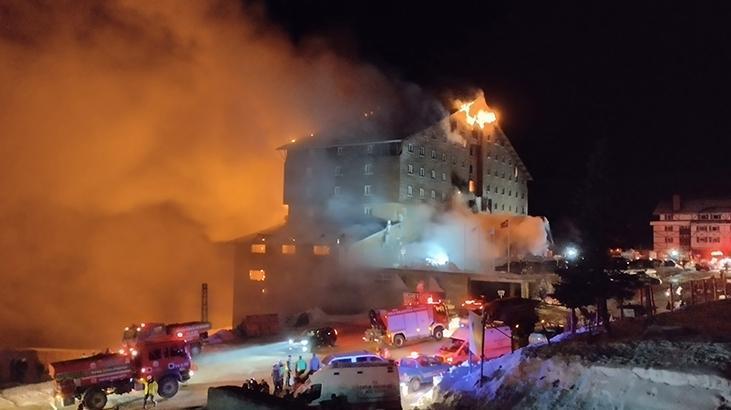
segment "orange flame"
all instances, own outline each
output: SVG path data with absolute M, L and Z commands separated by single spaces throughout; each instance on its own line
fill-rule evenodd
M 490 124 L 497 121 L 496 113 L 488 107 L 485 101 L 482 91 L 475 100 L 466 103 L 462 103 L 459 100 L 455 102 L 459 107 L 458 112 L 464 113 L 467 124 L 471 126 L 477 124 L 480 128 L 484 128 L 486 124 Z

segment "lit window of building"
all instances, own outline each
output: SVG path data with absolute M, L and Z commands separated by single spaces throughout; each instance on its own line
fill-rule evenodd
M 424 198 L 425 196 L 425 190 L 423 188 L 419 188 L 419 194 L 420 198 Z
M 295 254 L 296 250 L 296 246 L 292 244 L 285 244 L 283 245 L 282 246 L 282 254 L 286 254 L 288 255 Z
M 473 180 L 469 180 L 468 186 L 469 192 L 474 193 L 475 191 L 475 181 Z
M 341 193 L 341 187 L 339 186 L 335 186 L 333 190 L 333 194 L 336 196 L 340 195 Z
M 255 253 L 262 254 L 266 253 L 266 244 L 256 243 L 251 245 L 251 253 Z
M 419 154 L 420 156 L 424 156 L 425 154 L 425 148 L 424 146 L 420 146 L 419 150 Z
M 321 256 L 326 256 L 330 254 L 330 247 L 327 245 L 314 245 L 313 247 L 313 251 L 314 255 Z
M 436 200 L 436 192 L 433 190 L 431 190 L 431 198 L 432 200 Z
M 408 164 L 408 174 L 414 174 L 414 168 L 413 164 Z
M 250 280 L 255 281 L 263 281 L 266 279 L 266 275 L 264 270 L 262 269 L 258 269 L 256 270 L 250 270 L 249 272 L 249 276 Z
M 408 185 L 407 188 L 407 196 L 412 197 L 413 195 L 413 187 L 410 185 Z
M 364 206 L 364 214 L 368 216 L 372 216 L 372 207 L 368 206 Z
M 366 148 L 366 152 L 369 154 L 372 154 L 374 151 L 374 145 L 372 144 L 368 144 Z
M 371 186 L 372 185 L 365 185 L 364 188 L 364 195 L 366 196 L 370 196 L 372 191 Z
M 373 173 L 373 164 L 369 163 L 366 163 L 364 167 L 364 174 L 367 175 L 372 175 Z
M 441 175 L 442 177 L 442 181 L 446 181 L 446 173 L 443 172 Z
M 425 171 L 423 167 L 421 167 L 419 173 L 420 176 L 424 177 L 425 175 Z

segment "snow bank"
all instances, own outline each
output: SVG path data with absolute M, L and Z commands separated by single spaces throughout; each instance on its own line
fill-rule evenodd
M 50 408 L 50 404 L 53 400 L 53 389 L 52 382 L 43 382 L 45 383 L 31 384 L 7 389 L 0 391 L 0 409 L 14 408 L 19 407 L 30 406 Z
M 446 375 L 434 393 L 432 409 L 453 408 L 457 407 L 474 409 L 511 408 L 545 409 L 564 408 L 624 409 L 717 408 L 731 403 L 731 387 L 728 364 L 731 360 L 731 344 L 699 342 L 642 341 L 630 343 L 608 343 L 604 345 L 589 345 L 585 343 L 572 343 L 523 349 L 485 363 L 485 378 L 479 387 L 479 367 L 468 368 L 460 367 Z

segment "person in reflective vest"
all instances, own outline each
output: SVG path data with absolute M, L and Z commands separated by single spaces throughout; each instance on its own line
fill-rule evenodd
M 144 392 L 143 409 L 147 408 L 148 398 L 151 402 L 153 407 L 156 407 L 156 402 L 154 397 L 157 393 L 158 389 L 158 385 L 154 378 L 149 376 L 145 379 L 143 379 Z

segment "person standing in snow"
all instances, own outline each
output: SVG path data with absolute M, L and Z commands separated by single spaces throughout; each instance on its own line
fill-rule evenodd
M 148 398 L 151 402 L 153 407 L 156 407 L 156 402 L 153 397 L 157 394 L 158 385 L 154 378 L 148 375 L 148 379 L 143 379 L 144 390 L 143 409 L 147 409 L 147 404 Z
M 295 365 L 296 377 L 300 382 L 302 377 L 305 373 L 307 369 L 307 365 L 306 361 L 300 355 Z
M 272 373 L 271 373 L 274 389 L 274 393 L 272 394 L 276 394 L 283 389 L 283 378 L 282 369 L 283 365 L 281 361 L 279 363 L 275 363 L 272 368 Z
M 287 360 L 285 364 L 284 374 L 285 378 L 285 384 L 287 388 L 290 388 L 292 384 L 291 382 L 292 364 L 292 359 L 291 355 L 287 355 Z
M 311 375 L 317 371 L 321 366 L 321 362 L 319 358 L 317 357 L 316 353 L 313 352 L 310 360 L 310 364 L 309 375 Z

